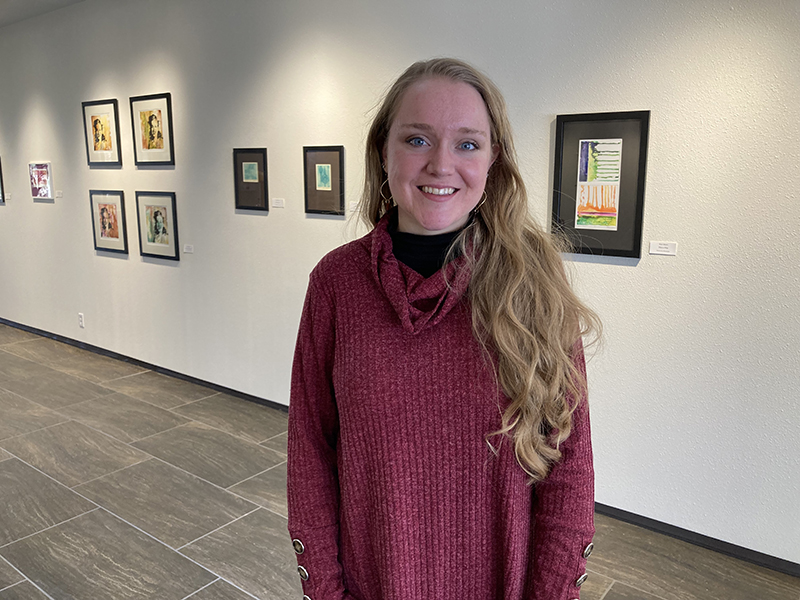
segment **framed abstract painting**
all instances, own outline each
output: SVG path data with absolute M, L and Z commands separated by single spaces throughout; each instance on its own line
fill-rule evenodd
M 29 178 L 31 189 L 31 194 L 34 199 L 46 200 L 50 200 L 54 199 L 51 162 L 34 162 L 29 164 Z
M 316 146 L 304 148 L 305 213 L 315 214 L 345 215 L 344 190 L 344 146 Z
M 552 213 L 553 231 L 563 233 L 577 253 L 640 258 L 650 111 L 633 111 L 586 114 L 558 115 L 556 120 L 554 186 Z
M 247 149 L 233 149 L 235 188 L 235 208 L 240 209 L 268 211 L 267 148 L 249 148 Z

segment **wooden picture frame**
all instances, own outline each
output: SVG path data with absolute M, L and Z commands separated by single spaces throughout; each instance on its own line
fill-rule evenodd
M 124 195 L 123 191 L 99 190 L 89 190 L 93 233 L 95 250 L 128 254 L 126 222 Z
M 88 101 L 82 103 L 82 108 L 88 167 L 122 167 L 122 158 L 120 144 L 120 136 L 118 102 L 115 98 L 106 100 Z
M 140 252 L 143 256 L 179 261 L 179 248 L 176 200 L 176 195 L 172 192 L 144 192 L 136 191 L 137 215 Z
M 162 166 L 175 165 L 174 150 L 172 105 L 170 92 L 150 95 L 130 97 L 131 117 L 134 148 L 134 158 L 136 166 Z
M 554 188 L 552 208 L 552 224 L 554 232 L 562 232 L 574 247 L 574 252 L 585 254 L 640 258 L 650 111 L 632 111 L 586 114 L 558 115 L 556 122 L 555 145 Z
M 235 208 L 240 209 L 264 211 L 269 211 L 268 189 L 267 148 L 262 148 L 233 149 L 234 176 L 235 182 Z
M 345 215 L 344 185 L 344 146 L 314 146 L 303 148 L 304 158 L 305 212 L 311 214 Z

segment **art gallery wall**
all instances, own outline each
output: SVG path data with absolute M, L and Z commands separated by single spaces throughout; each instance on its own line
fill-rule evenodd
M 438 55 L 460 56 L 488 72 L 506 94 L 533 213 L 545 223 L 551 199 L 554 119 L 558 113 L 652 110 L 644 226 L 645 252 L 641 260 L 569 257 L 577 288 L 605 322 L 605 343 L 589 364 L 599 502 L 800 564 L 800 239 L 797 224 L 800 178 L 795 151 L 800 134 L 800 10 L 797 4 L 672 0 L 663 2 L 543 0 L 367 2 L 363 0 L 270 2 L 253 0 L 89 0 L 0 30 L 0 155 L 8 201 L 0 207 L 0 317 L 283 404 L 288 403 L 290 364 L 308 274 L 322 255 L 363 231 L 349 220 L 303 214 L 302 146 L 345 145 L 347 207 L 359 198 L 364 135 L 370 112 L 386 85 L 413 60 Z M 137 169 L 133 164 L 129 96 L 170 91 L 173 99 L 176 167 Z M 139 257 L 134 203 L 136 191 L 175 191 L 181 243 L 195 246 L 177 262 Z M 124 164 L 120 170 L 87 168 L 80 102 L 107 98 L 119 99 Z M 270 198 L 284 198 L 286 206 L 261 215 L 234 209 L 232 148 L 268 147 Z M 129 256 L 94 251 L 88 189 L 124 190 L 127 205 Z M 53 202 L 33 202 L 28 191 L 27 162 L 52 161 L 55 188 L 64 194 Z M 649 256 L 646 252 L 649 240 L 678 242 L 676 257 Z M 86 329 L 78 328 L 78 312 L 85 313 Z

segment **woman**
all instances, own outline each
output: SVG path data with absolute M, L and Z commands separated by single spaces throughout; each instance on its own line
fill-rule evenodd
M 456 59 L 438 59 L 414 64 L 391 86 L 368 134 L 362 218 L 374 228 L 369 234 L 326 255 L 311 275 L 296 349 L 290 405 L 288 482 L 289 526 L 305 594 L 312 600 L 521 599 L 571 600 L 578 597 L 593 532 L 593 474 L 581 336 L 599 328 L 596 318 L 570 291 L 556 246 L 529 217 L 502 95 L 486 77 Z

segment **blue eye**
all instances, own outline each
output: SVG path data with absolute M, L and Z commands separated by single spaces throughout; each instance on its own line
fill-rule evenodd
M 413 137 L 409 139 L 407 143 L 408 143 L 413 146 L 418 146 L 416 147 L 422 146 L 426 144 L 425 140 L 419 137 Z
M 459 148 L 465 150 L 475 150 L 478 148 L 476 144 L 475 143 L 470 141 L 471 142 L 464 142 L 460 144 Z

